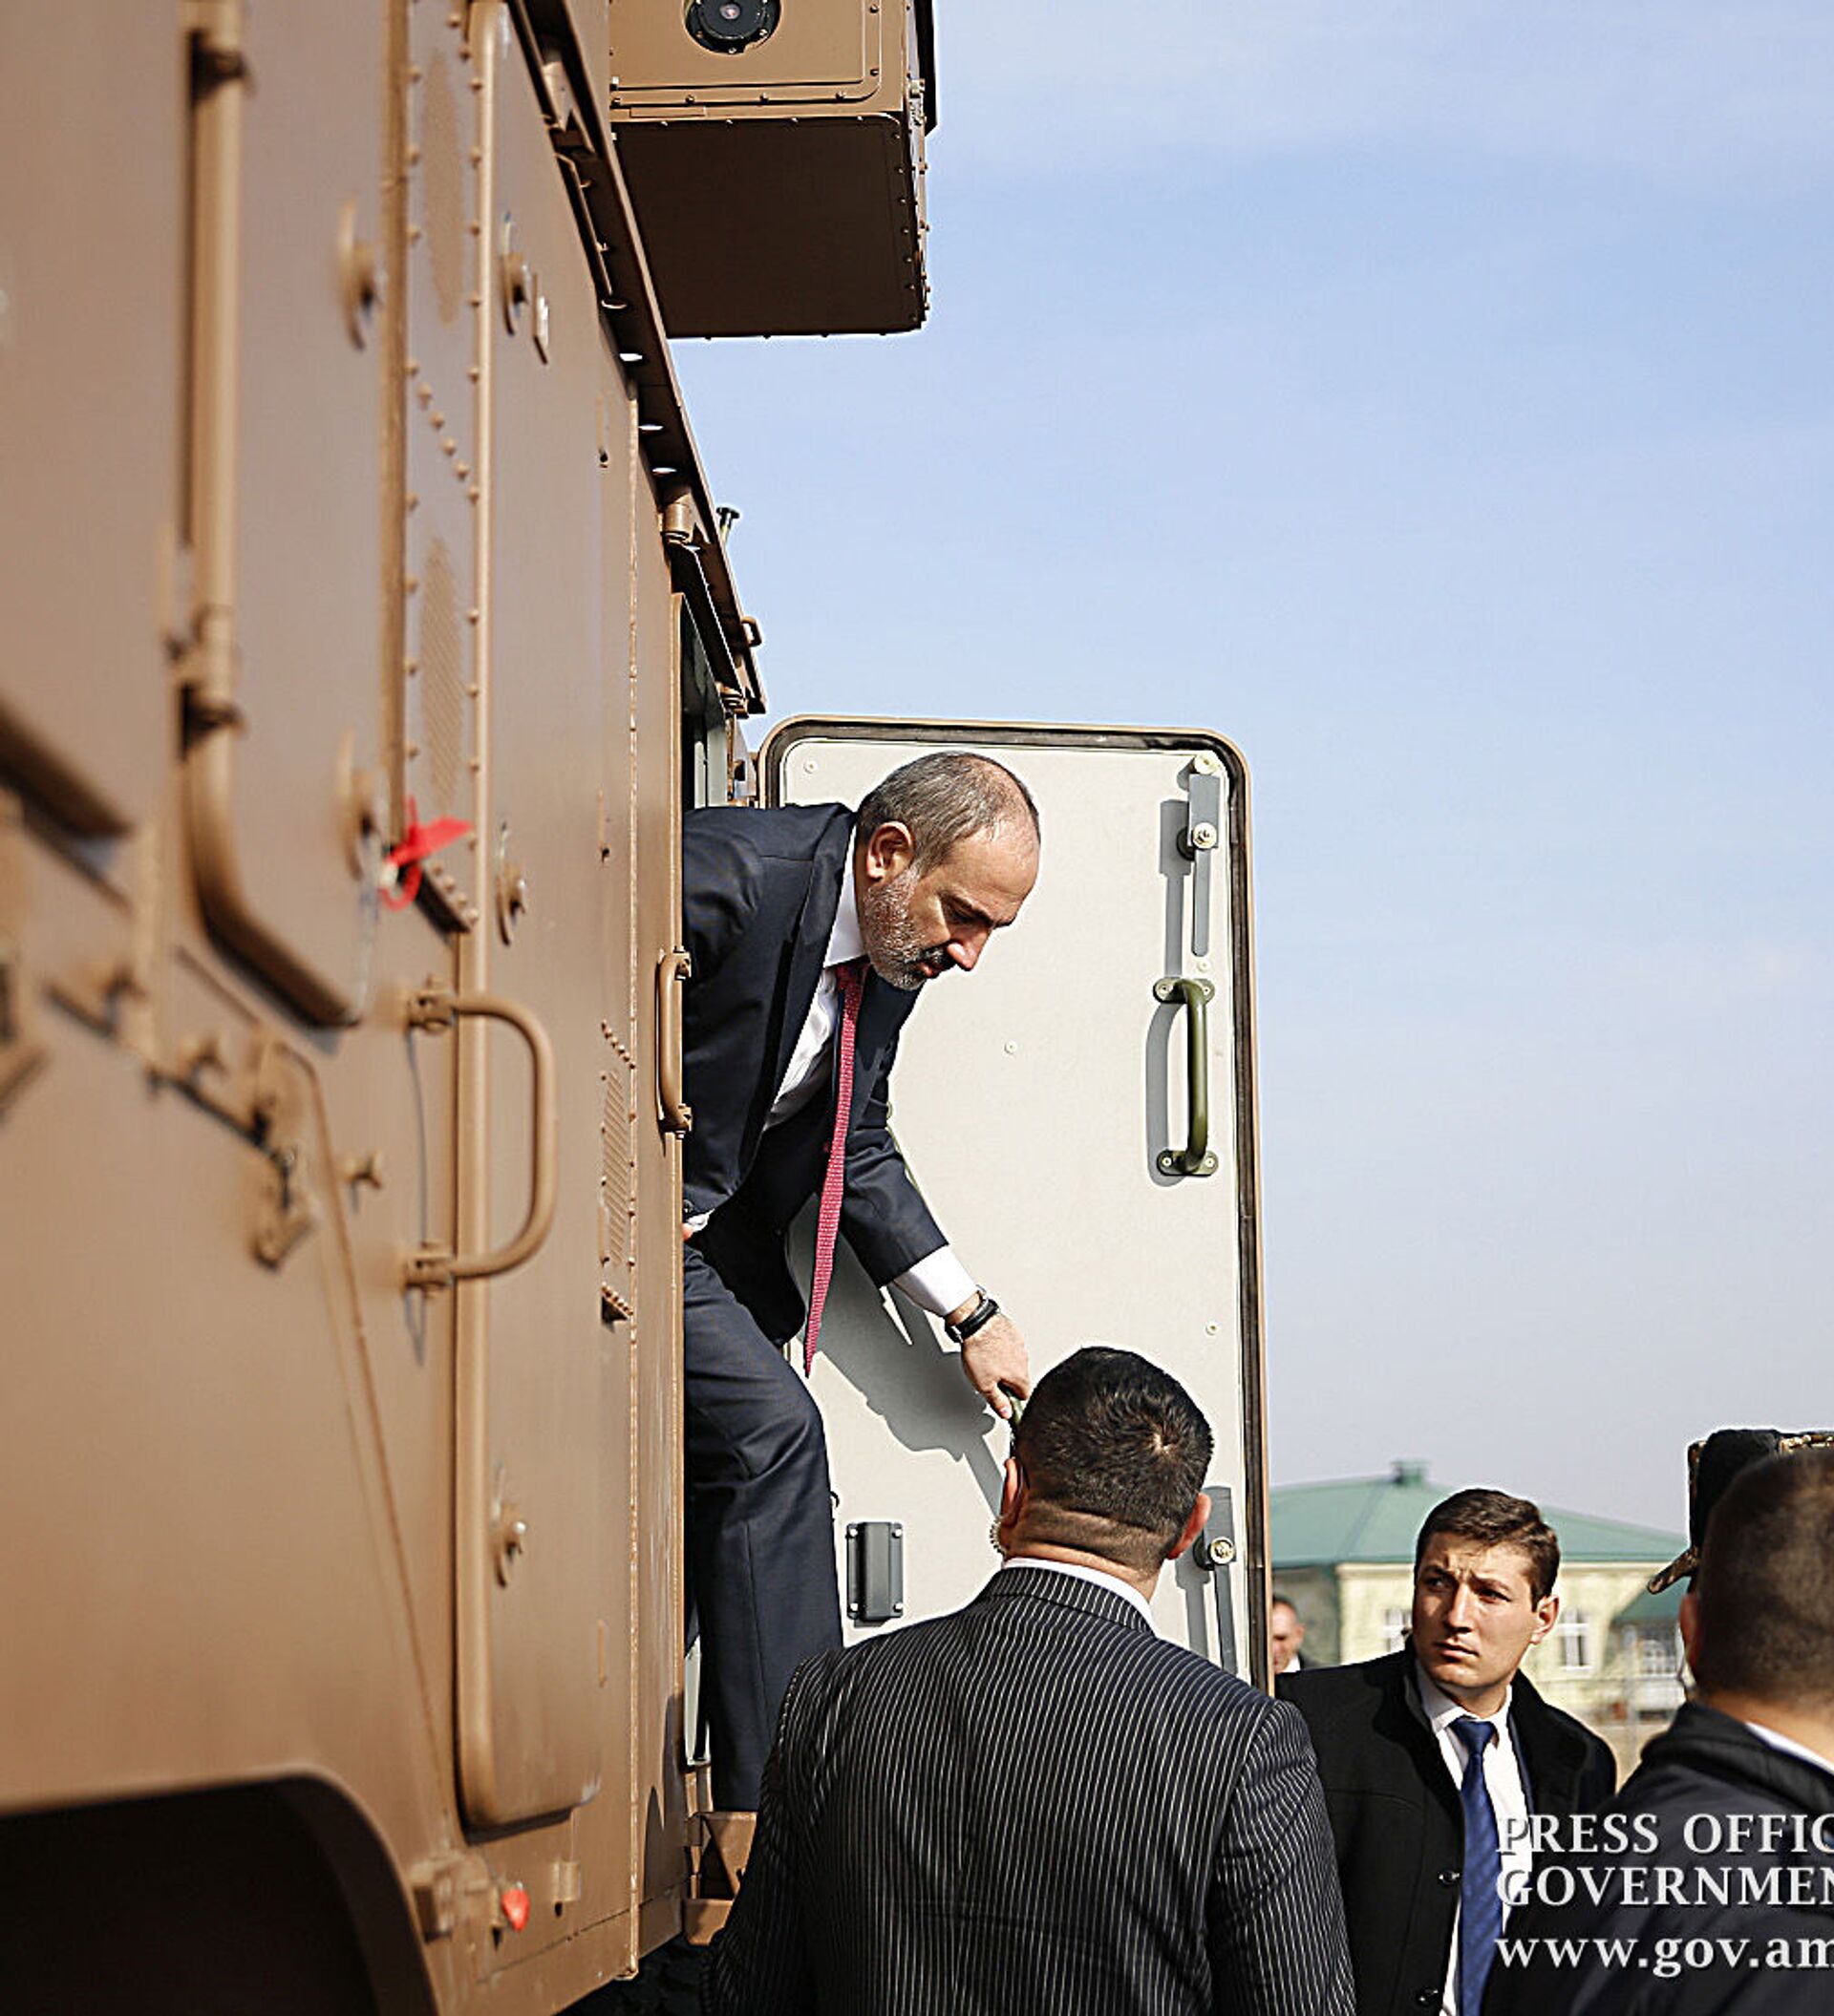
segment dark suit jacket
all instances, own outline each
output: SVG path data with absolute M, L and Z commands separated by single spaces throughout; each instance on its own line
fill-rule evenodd
M 1319 1761 L 1343 1889 L 1359 2016 L 1408 2016 L 1440 2007 L 1462 1867 L 1463 1833 L 1460 1799 L 1418 1697 L 1410 1648 L 1349 1666 L 1310 1668 L 1279 1678 L 1278 1691 L 1303 1713 Z M 1612 1793 L 1616 1775 L 1609 1749 L 1575 1719 L 1543 1702 L 1529 1682 L 1519 1673 L 1513 1686 L 1509 1722 L 1532 1812 L 1563 1814 L 1598 1809 Z
M 1036 1567 L 1002 1571 L 966 1609 L 810 1661 L 790 1686 L 765 1780 L 757 1839 L 730 1922 L 714 1945 L 702 2007 L 715 2016 L 1349 2016 L 1352 2004 L 1341 1908 L 1318 1781 L 1300 1717 L 1153 1632 L 1120 1593 Z
M 768 1135 L 764 1124 L 821 977 L 852 834 L 853 814 L 841 805 L 763 810 L 715 806 L 692 811 L 683 824 L 684 940 L 693 961 L 684 1003 L 684 1092 L 695 1116 L 684 1156 L 688 1213 L 718 1212 L 696 1243 L 775 1342 L 795 1334 L 805 1313 L 783 1257 L 783 1232 L 821 1181 L 833 1115 L 831 1101 L 817 1097 Z M 888 1080 L 901 1027 L 917 1000 L 867 972 L 860 1008 L 842 1230 L 874 1281 L 882 1285 L 946 1241 L 908 1177 L 888 1129 Z
M 1827 1965 L 1802 1967 L 1803 1954 L 1834 1955 L 1834 1908 L 1819 1894 L 1829 1857 L 1814 1847 L 1814 1826 L 1825 1842 L 1834 1832 L 1834 1775 L 1774 1750 L 1742 1724 L 1702 1704 L 1689 1703 L 1645 1750 L 1641 1765 L 1604 1812 L 1626 1818 L 1621 1841 L 1595 1855 L 1562 1857 L 1576 1878 L 1570 1902 L 1531 1905 L 1511 1917 L 1482 2007 L 1485 2016 L 1782 2016 L 1829 2006 Z M 1634 1951 L 1609 1964 L 1589 1945 L 1577 1964 L 1563 1964 L 1542 1941 L 1633 1941 Z M 1683 1901 L 1657 1902 L 1658 1870 L 1676 1872 L 1691 1885 L 1697 1871 L 1710 1880 L 1705 1891 L 1683 1890 Z M 1727 1823 L 1735 1816 L 1777 1815 L 1780 1828 L 1769 1850 L 1754 1828 L 1736 1840 Z M 1717 1942 L 1707 1963 L 1676 1965 L 1673 1957 L 1692 1941 Z M 1781 1940 L 1795 1966 L 1773 1964 L 1773 1940 Z M 1759 1901 L 1743 1902 L 1738 1884 L 1748 1871 Z M 1809 1875 L 1804 1898 L 1791 1901 L 1798 1869 Z

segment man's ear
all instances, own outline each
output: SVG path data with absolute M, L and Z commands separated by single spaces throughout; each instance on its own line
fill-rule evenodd
M 1678 1623 L 1688 1667 L 1691 1673 L 1696 1671 L 1696 1650 L 1699 1640 L 1699 1600 L 1694 1589 L 1690 1588 L 1683 1595 L 1679 1607 Z
M 1001 1502 L 996 1527 L 999 1542 L 1004 1550 L 1015 1534 L 1027 1496 L 1024 1475 L 1016 1457 L 1009 1456 L 1004 1465 Z
M 1553 1629 L 1560 1611 L 1560 1600 L 1557 1594 L 1551 1593 L 1539 1601 L 1535 1606 L 1537 1623 L 1530 1636 L 1530 1645 L 1539 1645 L 1545 1641 Z
M 1207 1522 L 1211 1512 L 1211 1499 L 1207 1494 L 1200 1493 L 1175 1544 L 1171 1547 L 1166 1556 L 1168 1561 L 1179 1558 L 1190 1548 Z
M 859 879 L 871 885 L 893 878 L 910 865 L 915 856 L 914 838 L 909 828 L 901 821 L 887 821 L 876 828 L 862 843 Z

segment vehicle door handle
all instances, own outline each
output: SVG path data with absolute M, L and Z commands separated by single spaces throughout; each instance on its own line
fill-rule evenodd
M 1218 1663 L 1226 1672 L 1236 1673 L 1235 1638 L 1230 1569 L 1237 1558 L 1231 1494 L 1228 1486 L 1213 1482 L 1205 1488 L 1211 1500 L 1211 1516 L 1192 1551 L 1200 1568 L 1210 1574 L 1218 1638 Z
M 1182 1151 L 1168 1148 L 1158 1154 L 1157 1166 L 1162 1176 L 1209 1177 L 1219 1166 L 1217 1157 L 1209 1151 L 1209 1048 L 1206 1014 L 1216 989 L 1210 981 L 1197 977 L 1168 976 L 1154 985 L 1155 999 L 1166 1004 L 1182 1001 L 1186 1011 L 1188 1125 L 1186 1145 Z
M 692 974 L 692 956 L 678 946 L 662 955 L 657 973 L 657 1083 L 662 1130 L 667 1134 L 686 1137 L 693 1124 L 692 1108 L 685 1102 L 683 1081 L 683 1006 L 685 984 Z
M 407 1286 L 427 1289 L 448 1286 L 457 1281 L 488 1279 L 508 1272 L 532 1257 L 546 1240 L 553 1222 L 557 1187 L 558 1134 L 555 1058 L 548 1034 L 531 1011 L 518 1004 L 488 992 L 459 993 L 437 982 L 416 991 L 409 999 L 407 1020 L 409 1028 L 443 1031 L 465 1016 L 500 1021 L 516 1029 L 529 1049 L 531 1067 L 531 1172 L 529 1203 L 522 1227 L 506 1245 L 480 1254 L 458 1254 L 425 1246 L 406 1261 L 405 1279 Z

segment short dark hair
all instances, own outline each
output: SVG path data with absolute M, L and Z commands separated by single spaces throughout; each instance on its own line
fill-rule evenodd
M 1039 835 L 1039 815 L 1030 791 L 1015 775 L 992 758 L 970 751 L 932 751 L 898 768 L 879 783 L 860 804 L 855 832 L 863 839 L 889 822 L 904 824 L 912 834 L 915 866 L 921 871 L 946 856 L 957 842 L 974 834 L 997 831 L 1020 819 L 1029 823 L 1034 841 Z
M 1290 1598 L 1278 1591 L 1274 1591 L 1269 1598 L 1269 1610 L 1284 1606 L 1294 1612 L 1294 1616 L 1298 1615 L 1297 1606 Z
M 1530 1589 L 1535 1602 L 1541 1602 L 1553 1591 L 1560 1565 L 1560 1547 L 1555 1532 L 1546 1524 L 1536 1503 L 1496 1490 L 1474 1488 L 1453 1494 L 1431 1510 L 1418 1535 L 1414 1564 L 1417 1575 L 1429 1539 L 1442 1534 L 1485 1546 L 1510 1545 L 1519 1549 L 1527 1559 Z
M 1161 1369 L 1130 1350 L 1086 1346 L 1040 1378 L 1014 1433 L 1013 1452 L 1029 1488 L 1027 1536 L 1103 1555 L 1143 1572 L 1159 1568 L 1175 1545 L 1203 1488 L 1214 1448 L 1210 1427 L 1183 1386 Z
M 1743 1694 L 1768 1701 L 1834 1706 L 1834 1451 L 1809 1450 L 1771 1456 L 1746 1469 L 1730 1485 L 1710 1515 L 1695 1581 L 1699 1623 L 1693 1666 L 1703 1691 Z

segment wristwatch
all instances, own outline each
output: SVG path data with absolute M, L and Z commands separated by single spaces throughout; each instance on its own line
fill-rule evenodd
M 960 1324 L 945 1322 L 945 1334 L 957 1346 L 963 1345 L 1000 1312 L 999 1305 L 985 1290 L 977 1286 L 978 1302 Z

